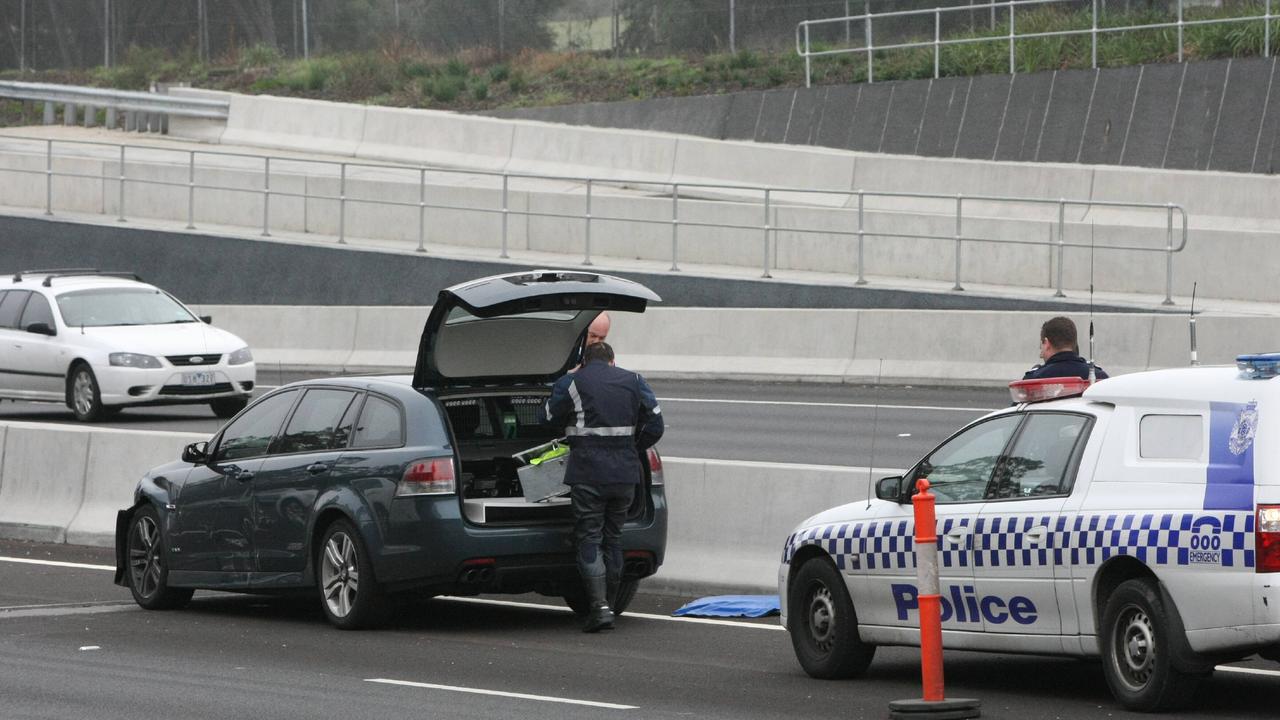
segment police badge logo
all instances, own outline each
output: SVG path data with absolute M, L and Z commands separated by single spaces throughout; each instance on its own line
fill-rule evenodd
M 1257 401 L 1249 401 L 1241 411 L 1235 422 L 1229 438 L 1228 449 L 1234 455 L 1238 456 L 1247 451 L 1252 444 L 1256 433 L 1258 418 Z

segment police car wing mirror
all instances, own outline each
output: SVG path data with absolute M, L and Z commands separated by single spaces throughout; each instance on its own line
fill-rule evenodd
M 876 482 L 876 495 L 877 499 L 901 502 L 902 486 L 903 476 L 894 476 L 882 478 Z
M 183 462 L 195 464 L 203 464 L 208 461 L 207 446 L 207 442 L 197 442 L 189 444 L 184 448 L 181 458 Z

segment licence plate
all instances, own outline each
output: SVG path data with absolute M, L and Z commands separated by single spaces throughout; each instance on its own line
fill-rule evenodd
M 214 384 L 214 377 L 212 372 L 192 372 L 182 374 L 183 384 L 189 386 L 209 386 Z

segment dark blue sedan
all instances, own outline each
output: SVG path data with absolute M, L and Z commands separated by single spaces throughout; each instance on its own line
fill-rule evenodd
M 388 596 L 405 591 L 424 595 L 535 592 L 564 598 L 577 611 L 587 606 L 575 564 L 571 512 L 567 498 L 526 498 L 517 471 L 525 462 L 515 456 L 554 439 L 559 430 L 540 423 L 538 414 L 555 380 L 578 364 L 588 325 L 601 312 L 641 312 L 659 296 L 639 284 L 606 275 L 563 271 L 537 271 L 484 278 L 442 290 L 425 324 L 414 375 L 329 378 L 290 383 L 256 400 L 207 441 L 187 446 L 181 460 L 152 469 L 139 483 L 131 506 L 118 512 L 116 536 L 116 583 L 129 587 L 138 604 L 151 610 L 183 607 L 196 589 L 269 592 L 314 588 L 330 622 L 343 629 L 369 626 L 387 618 Z M 638 493 L 623 534 L 627 573 L 614 612 L 624 610 L 641 578 L 654 574 L 664 559 L 667 518 L 660 457 L 652 448 L 642 454 L 644 492 Z

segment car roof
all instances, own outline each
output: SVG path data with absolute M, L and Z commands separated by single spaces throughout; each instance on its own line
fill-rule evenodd
M 133 277 L 123 277 L 109 274 L 62 272 L 20 272 L 0 276 L 0 290 L 13 289 L 21 289 L 34 290 L 41 289 L 53 292 L 70 289 L 80 290 L 102 288 L 117 288 L 160 289 Z
M 1280 386 L 1275 379 L 1250 379 L 1243 377 L 1237 368 L 1229 366 L 1166 369 L 1121 375 L 1100 381 L 1085 391 L 1083 399 L 1117 405 L 1157 406 L 1174 407 L 1200 405 L 1212 402 L 1228 402 L 1243 403 L 1255 400 L 1262 401 L 1273 395 L 1280 395 Z
M 407 374 L 381 375 L 333 376 L 328 377 L 312 378 L 288 383 L 285 387 L 334 386 L 376 390 L 381 389 L 393 391 L 412 387 L 412 376 Z

